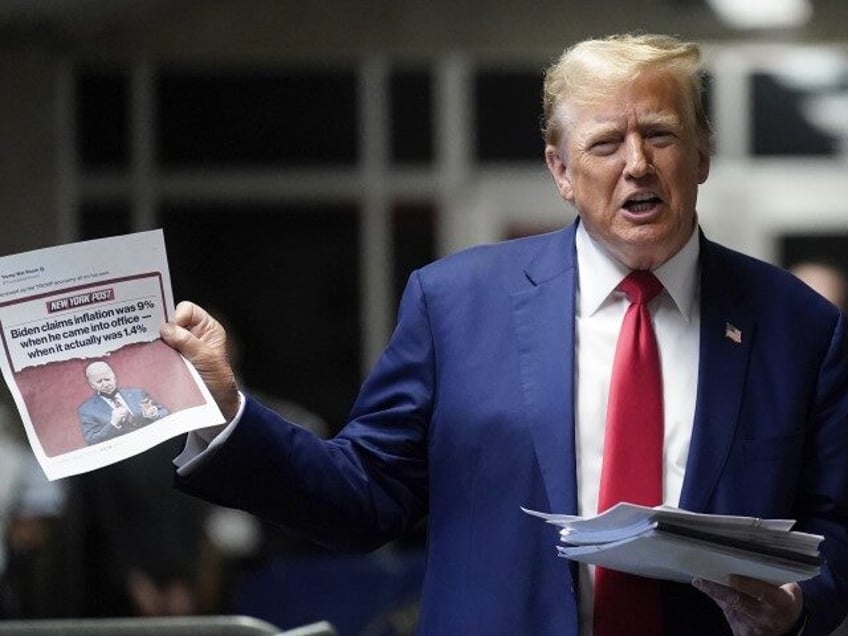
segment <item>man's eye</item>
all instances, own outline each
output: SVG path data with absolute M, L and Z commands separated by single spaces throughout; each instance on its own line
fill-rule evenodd
M 660 130 L 652 131 L 647 134 L 647 137 L 652 143 L 660 145 L 670 143 L 675 139 L 674 133 L 670 131 Z
M 606 155 L 614 153 L 618 146 L 618 142 L 611 140 L 595 141 L 590 145 L 589 149 L 592 154 L 602 155 Z

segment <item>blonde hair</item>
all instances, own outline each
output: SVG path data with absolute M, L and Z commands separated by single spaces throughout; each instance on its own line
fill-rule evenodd
M 569 48 L 545 71 L 543 91 L 543 120 L 542 133 L 547 144 L 558 145 L 562 136 L 562 119 L 561 106 L 566 103 L 579 106 L 590 105 L 611 96 L 615 91 L 635 80 L 642 73 L 648 71 L 667 73 L 679 83 L 682 90 L 687 93 L 690 113 L 698 135 L 712 148 L 713 133 L 702 103 L 703 84 L 701 69 L 701 53 L 698 44 L 683 41 L 671 36 L 651 34 L 618 34 L 599 39 L 588 39 Z

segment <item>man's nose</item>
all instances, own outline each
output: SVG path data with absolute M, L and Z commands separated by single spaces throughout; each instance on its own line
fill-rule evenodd
M 645 141 L 641 136 L 634 135 L 627 138 L 626 145 L 626 167 L 627 175 L 633 178 L 641 178 L 653 171 L 651 160 Z

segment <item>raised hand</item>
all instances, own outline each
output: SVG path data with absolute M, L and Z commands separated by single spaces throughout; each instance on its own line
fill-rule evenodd
M 208 388 L 225 418 L 229 421 L 235 417 L 239 404 L 238 392 L 234 374 L 228 358 L 226 333 L 222 325 L 201 307 L 191 302 L 183 301 L 177 305 L 173 321 L 163 324 L 160 330 L 161 339 L 182 354 L 196 369 Z

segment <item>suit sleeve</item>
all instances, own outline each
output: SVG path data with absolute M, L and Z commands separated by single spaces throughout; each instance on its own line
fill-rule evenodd
M 424 295 L 417 275 L 413 273 L 401 303 L 398 322 L 388 346 L 363 385 L 346 427 L 332 440 L 324 440 L 286 420 L 248 396 L 240 423 L 213 456 L 188 474 L 175 477 L 178 488 L 222 505 L 244 509 L 265 519 L 300 532 L 320 542 L 341 549 L 370 550 L 394 538 L 427 514 L 427 430 L 434 399 L 434 354 Z

